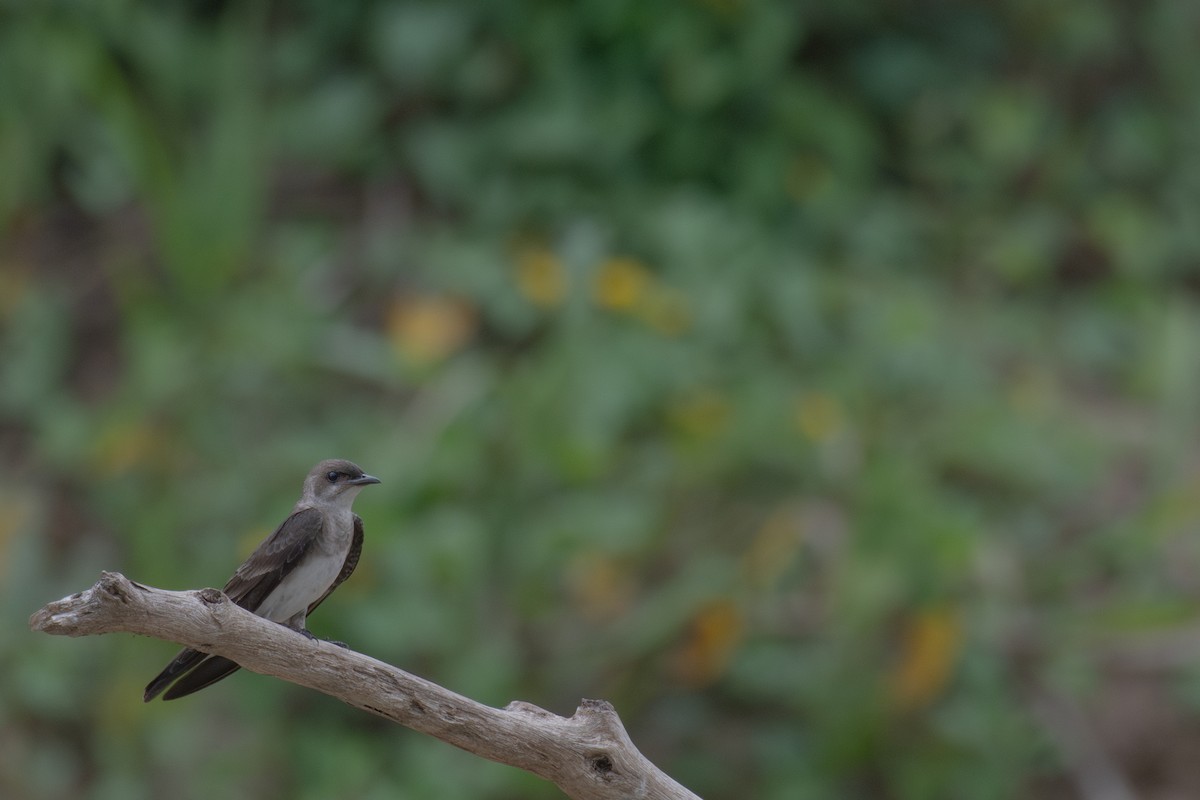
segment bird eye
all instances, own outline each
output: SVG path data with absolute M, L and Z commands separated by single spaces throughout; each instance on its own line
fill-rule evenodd
M 326 476 L 329 482 L 336 483 L 340 475 L 340 473 L 336 471 L 329 471 Z

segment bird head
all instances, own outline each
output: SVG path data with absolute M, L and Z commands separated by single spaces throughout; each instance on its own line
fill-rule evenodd
M 352 462 L 340 459 L 330 459 L 319 462 L 306 477 L 304 488 L 304 494 L 317 501 L 344 507 L 348 509 L 359 492 L 366 486 L 380 483 L 379 479 L 367 474 L 358 466 Z

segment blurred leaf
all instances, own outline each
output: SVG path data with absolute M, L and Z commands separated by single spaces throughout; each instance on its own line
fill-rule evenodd
M 910 711 L 926 706 L 943 692 L 960 654 L 962 634 L 958 613 L 950 609 L 940 608 L 920 612 L 906 623 L 900 650 L 900 659 L 891 676 L 890 693 L 892 702 L 900 711 Z
M 757 587 L 773 586 L 796 559 L 803 543 L 804 533 L 801 509 L 791 504 L 778 507 L 768 516 L 754 537 L 743 558 L 743 568 L 749 581 Z
M 695 688 L 707 686 L 722 676 L 743 636 L 743 624 L 742 615 L 733 601 L 725 599 L 701 608 L 692 619 L 686 640 L 675 652 L 673 658 L 673 672 L 676 679 L 685 686 Z
M 1112 665 L 1111 637 L 1184 629 L 1197 596 L 1195 295 L 1200 284 L 1200 167 L 1186 129 L 1195 112 L 1197 10 L 1181 3 L 924 3 L 916 16 L 882 4 L 701 2 L 299 3 L 280 9 L 257 4 L 10 3 L 1 14 L 0 180 L 0 447 L 13 474 L 0 533 L 5 604 L 29 610 L 114 568 L 172 587 L 218 584 L 294 503 L 301 475 L 318 457 L 353 457 L 386 482 L 355 505 L 366 521 L 368 558 L 314 621 L 318 631 L 498 705 L 519 697 L 568 713 L 583 695 L 612 698 L 641 749 L 704 797 L 1057 798 L 1072 778 L 1027 711 L 1032 686 L 1069 687 L 1087 714 L 1100 746 L 1146 795 L 1188 796 L 1193 766 L 1175 750 L 1125 741 L 1187 741 L 1186 719 L 1163 710 L 1183 667 L 1132 676 Z M 175 786 L 222 797 L 317 797 L 340 785 L 353 796 L 555 797 L 550 786 L 362 717 L 312 693 L 247 673 L 211 689 L 204 703 L 139 705 L 136 691 L 169 645 L 126 639 L 31 644 L 18 613 L 0 629 L 0 796 L 152 798 Z
M 596 553 L 580 555 L 568 566 L 569 584 L 581 613 L 590 620 L 599 622 L 619 616 L 630 609 L 634 596 L 634 584 L 629 569 L 616 559 Z

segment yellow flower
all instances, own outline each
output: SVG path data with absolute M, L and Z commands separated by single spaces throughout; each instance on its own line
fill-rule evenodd
M 423 365 L 437 363 L 458 350 L 473 337 L 477 324 L 477 317 L 473 308 L 461 300 L 438 296 L 399 297 L 392 305 L 387 316 L 387 333 L 393 349 L 412 362 Z
M 651 276 L 640 262 L 631 258 L 619 257 L 606 260 L 600 266 L 593 285 L 593 295 L 597 304 L 604 308 L 615 311 L 629 311 L 638 305 L 651 281 Z
M 525 247 L 518 252 L 516 260 L 516 278 L 519 291 L 533 304 L 543 308 L 550 308 L 561 305 L 566 295 L 568 283 L 565 267 L 559 258 L 551 251 L 543 247 Z
M 697 439 L 707 438 L 724 429 L 728 421 L 731 410 L 728 400 L 714 390 L 700 390 L 682 399 L 669 409 L 670 418 L 678 430 L 690 438 Z
M 656 284 L 645 292 L 636 309 L 636 314 L 642 321 L 662 334 L 673 337 L 681 335 L 689 329 L 692 321 L 691 310 L 683 293 L 666 285 Z
M 810 392 L 800 396 L 796 402 L 794 419 L 797 429 L 806 437 L 817 442 L 828 440 L 838 433 L 843 427 L 843 411 L 836 398 L 822 392 Z

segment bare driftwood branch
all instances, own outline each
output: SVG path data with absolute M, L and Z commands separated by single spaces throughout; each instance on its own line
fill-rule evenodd
M 516 700 L 503 709 L 486 706 L 380 661 L 327 642 L 315 641 L 237 607 L 215 588 L 183 592 L 167 591 L 136 584 L 118 573 L 105 572 L 92 588 L 48 604 L 30 617 L 30 629 L 58 635 L 79 636 L 119 632 L 151 636 L 229 658 L 247 669 L 312 688 L 346 703 L 437 738 L 483 758 L 524 769 L 550 781 L 576 800 L 605 800 L 611 798 L 645 798 L 649 800 L 699 799 L 648 761 L 632 743 L 613 707 L 606 701 L 584 700 L 571 718 L 561 717 L 531 704 Z

